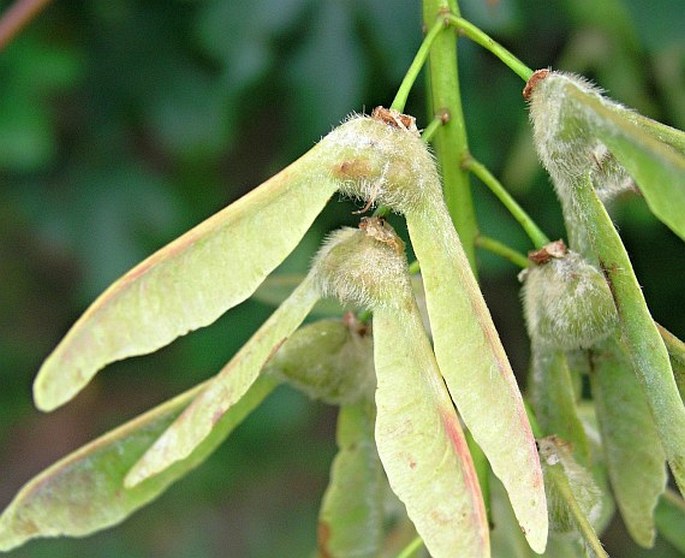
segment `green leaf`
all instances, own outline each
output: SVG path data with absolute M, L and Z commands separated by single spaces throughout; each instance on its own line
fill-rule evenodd
M 681 492 L 685 491 L 685 408 L 674 379 L 667 350 L 649 312 L 641 289 L 634 274 L 630 261 L 620 238 L 603 205 L 597 196 L 588 177 L 576 184 L 575 195 L 576 210 L 583 218 L 592 250 L 597 257 L 611 287 L 619 317 L 619 322 L 629 359 L 644 391 L 657 427 L 658 432 L 670 466 Z
M 664 453 L 645 394 L 631 368 L 631 361 L 626 357 L 625 349 L 617 338 L 610 338 L 591 351 L 592 371 L 591 375 L 593 398 L 601 432 L 605 459 L 614 495 L 629 533 L 638 544 L 648 548 L 653 546 L 656 533 L 653 518 L 655 508 L 666 487 L 667 478 Z
M 274 379 L 263 378 L 252 386 L 239 403 L 220 419 L 212 433 L 192 454 L 162 474 L 131 489 L 124 489 L 123 480 L 128 470 L 203 388 L 207 384 L 202 384 L 164 403 L 95 440 L 54 464 L 25 485 L 0 517 L 0 551 L 8 551 L 35 537 L 83 536 L 119 523 L 135 511 L 160 495 L 167 487 L 203 462 L 213 451 L 272 390 L 278 384 Z
M 458 556 L 462 557 L 489 556 L 488 524 L 476 473 L 454 408 L 443 382 L 413 299 L 403 296 L 405 302 L 396 308 L 382 307 L 374 309 L 374 356 L 377 378 L 376 404 L 377 410 L 375 437 L 379 453 L 392 488 L 403 503 L 431 555 L 437 557 Z
M 566 356 L 563 351 L 533 343 L 531 349 L 531 369 L 528 385 L 531 400 L 537 420 L 542 430 L 545 435 L 555 435 L 571 444 L 575 455 L 580 462 L 588 465 L 590 461 L 590 453 L 587 439 L 583 425 L 578 415 L 575 391 L 573 386 Z
M 368 399 L 352 405 L 342 405 L 338 416 L 337 441 L 339 450 L 333 462 L 329 484 L 323 497 L 318 526 L 319 555 L 331 558 L 355 557 L 360 558 L 376 558 L 380 553 L 384 529 L 384 492 L 387 484 L 374 442 L 374 407 Z
M 326 150 L 323 142 L 288 167 L 245 196 L 183 235 L 135 267 L 107 289 L 75 324 L 42 366 L 34 385 L 35 404 L 43 410 L 51 410 L 67 401 L 83 388 L 97 371 L 109 363 L 131 356 L 152 352 L 188 332 L 211 323 L 227 310 L 249 297 L 269 273 L 292 251 L 335 190 L 337 185 L 326 171 Z
M 234 357 L 213 379 L 209 381 L 189 406 L 159 438 L 132 468 L 125 480 L 126 487 L 134 487 L 148 478 L 159 474 L 175 463 L 186 458 L 211 434 L 221 417 L 237 404 L 256 380 L 265 364 L 269 359 L 304 320 L 319 296 L 312 284 L 312 280 L 309 276 L 253 335 Z
M 517 383 L 488 310 L 443 202 L 437 199 L 406 215 L 410 237 L 421 268 L 434 343 L 435 356 L 450 393 L 467 427 L 487 457 L 495 474 L 504 484 L 519 522 L 534 550 L 543 552 L 547 538 L 547 510 L 539 458 Z
M 683 145 L 682 133 L 675 130 L 669 135 L 664 130 L 668 127 L 655 125 L 649 128 L 646 118 L 630 118 L 628 111 L 617 105 L 612 104 L 569 83 L 566 87 L 566 92 L 586 117 L 589 128 L 609 149 L 615 157 L 625 168 L 637 183 L 653 213 L 685 241 L 685 154 L 676 149 L 670 144 Z M 665 143 L 660 137 L 673 138 L 671 143 Z

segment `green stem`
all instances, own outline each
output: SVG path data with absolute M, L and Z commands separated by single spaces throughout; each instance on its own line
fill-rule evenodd
M 422 140 L 427 143 L 430 143 L 438 129 L 445 123 L 442 117 L 438 115 L 429 123 L 423 131 L 421 135 Z
M 413 540 L 398 554 L 396 558 L 410 558 L 423 544 L 421 537 L 417 537 Z
M 436 131 L 433 143 L 436 156 L 442 175 L 445 199 L 451 218 L 458 233 L 470 264 L 475 273 L 476 269 L 475 250 L 475 238 L 477 234 L 477 225 L 468 172 L 461 168 L 460 162 L 468 152 L 465 122 L 461 104 L 456 55 L 457 41 L 456 33 L 443 32 L 436 35 L 428 60 L 428 83 L 429 113 L 432 119 L 435 115 L 441 115 L 445 124 Z M 459 14 L 456 2 L 449 0 L 423 0 L 423 22 L 428 27 L 433 27 L 436 20 Z
M 413 60 L 404 78 L 390 107 L 391 108 L 403 113 L 409 93 L 415 82 L 428 57 L 432 45 L 438 35 L 446 26 L 446 21 L 441 18 L 435 21 L 435 22 L 426 35 Z
M 533 71 L 524 64 L 510 52 L 501 45 L 495 41 L 480 29 L 468 21 L 453 14 L 450 14 L 445 17 L 446 21 L 455 27 L 458 31 L 496 56 L 522 79 L 527 82 Z
M 501 202 L 518 222 L 529 237 L 538 250 L 550 242 L 549 238 L 545 235 L 530 217 L 518 204 L 502 185 L 488 170 L 485 166 L 470 156 L 463 160 L 462 166 L 478 177 L 492 192 Z
M 530 262 L 527 257 L 499 241 L 490 237 L 480 235 L 476 237 L 476 246 L 491 252 L 504 258 L 511 262 L 515 265 L 522 268 L 527 268 Z

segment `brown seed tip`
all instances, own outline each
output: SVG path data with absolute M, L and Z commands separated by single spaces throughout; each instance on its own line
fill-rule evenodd
M 528 255 L 528 259 L 536 265 L 543 265 L 547 263 L 552 259 L 559 259 L 565 257 L 568 250 L 562 239 L 550 243 L 538 250 L 529 252 Z
M 526 101 L 530 100 L 532 93 L 534 89 L 540 81 L 544 79 L 549 75 L 550 71 L 549 69 L 541 69 L 535 71 L 531 76 L 527 82 L 524 88 L 522 93 L 523 97 Z
M 398 237 L 393 228 L 383 217 L 370 217 L 368 218 L 362 218 L 358 227 L 367 235 L 377 241 L 389 246 L 400 255 L 404 252 L 404 242 Z
M 392 109 L 389 109 L 379 106 L 374 108 L 371 114 L 371 118 L 382 122 L 388 125 L 408 131 L 417 135 L 420 135 L 417 127 L 415 118 L 409 115 L 403 114 L 396 110 Z

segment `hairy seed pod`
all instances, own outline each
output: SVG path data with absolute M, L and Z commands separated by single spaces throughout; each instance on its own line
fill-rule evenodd
M 525 318 L 530 338 L 544 345 L 564 350 L 587 348 L 607 337 L 616 328 L 617 314 L 611 291 L 602 273 L 587 262 L 577 253 L 558 249 L 560 240 L 531 255 L 531 260 L 539 262 L 527 271 L 524 277 L 523 297 Z
M 545 483 L 548 499 L 551 530 L 556 533 L 572 533 L 578 531 L 578 514 L 582 514 L 594 527 L 600 519 L 602 514 L 602 494 L 589 471 L 577 463 L 573 458 L 571 449 L 566 442 L 555 436 L 549 436 L 539 440 L 540 455 L 545 475 Z M 569 498 L 575 500 L 575 506 L 569 502 Z
M 327 240 L 316 256 L 312 265 L 312 271 L 322 297 L 334 297 L 346 304 L 363 308 L 375 309 L 381 306 L 396 305 L 403 303 L 402 293 L 411 293 L 403 242 L 396 236 L 390 225 L 380 218 L 363 219 L 359 229 L 344 228 L 334 232 Z
M 349 315 L 343 320 L 321 320 L 304 326 L 291 335 L 270 361 L 265 369 L 265 373 L 269 373 L 289 383 L 312 398 L 336 405 L 347 405 L 372 397 L 375 384 L 371 336 L 367 334 L 366 328 Z
M 524 98 L 530 102 L 530 117 L 533 127 L 534 142 L 541 161 L 552 177 L 557 193 L 563 201 L 569 194 L 568 189 L 587 173 L 591 173 L 595 184 L 603 198 L 609 198 L 635 187 L 633 182 L 623 167 L 616 161 L 602 142 L 598 140 L 594 130 L 594 115 L 572 96 L 575 89 L 589 96 L 606 106 L 625 111 L 629 110 L 612 100 L 605 97 L 600 89 L 582 77 L 567 73 L 552 71 L 544 69 L 535 72 L 524 89 Z
M 403 214 L 410 213 L 428 203 L 436 203 L 440 198 L 439 179 L 432 155 L 410 121 L 411 117 L 379 107 L 370 117 L 355 115 L 324 138 L 327 147 L 336 147 L 338 161 L 331 171 L 342 193 L 366 202 L 368 208 L 375 204 L 390 207 L 393 211 Z

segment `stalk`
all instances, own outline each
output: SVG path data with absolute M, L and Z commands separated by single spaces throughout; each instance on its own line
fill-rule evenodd
M 445 198 L 451 218 L 460 237 L 470 265 L 476 272 L 475 239 L 477 235 L 477 225 L 468 172 L 461 168 L 460 162 L 468 155 L 466 130 L 461 103 L 457 64 L 457 33 L 442 32 L 435 39 L 428 60 L 428 90 L 430 121 L 437 114 L 445 115 L 445 124 L 436 131 L 433 140 L 434 151 L 441 171 Z M 452 15 L 460 16 L 456 0 L 423 0 L 423 20 L 426 28 L 432 28 L 437 18 Z

